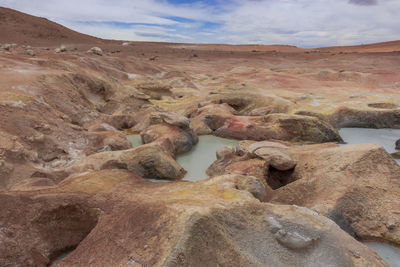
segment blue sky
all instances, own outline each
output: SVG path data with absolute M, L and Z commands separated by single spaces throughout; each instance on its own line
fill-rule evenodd
M 78 31 L 103 38 L 138 41 L 159 41 L 192 43 L 269 44 L 282 44 L 295 45 L 301 47 L 315 47 L 335 45 L 351 45 L 400 39 L 400 17 L 397 13 L 400 9 L 400 0 L 239 0 L 113 0 L 70 0 L 66 1 L 54 0 L 0 0 L 0 5 L 50 19 Z

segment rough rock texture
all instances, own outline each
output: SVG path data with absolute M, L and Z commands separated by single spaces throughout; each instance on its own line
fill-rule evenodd
M 317 143 L 333 141 L 342 141 L 336 130 L 332 128 L 329 124 L 322 121 L 315 117 L 295 115 L 279 114 L 279 113 L 262 116 L 237 116 L 233 115 L 233 109 L 228 104 L 224 103 L 219 106 L 213 105 L 207 105 L 190 114 L 191 120 L 191 126 L 198 135 L 213 133 L 218 136 L 228 138 L 258 140 L 267 140 L 274 139 L 299 142 L 312 142 Z
M 275 203 L 294 204 L 307 207 L 322 213 L 335 221 L 345 230 L 351 234 L 365 240 L 380 240 L 400 244 L 400 219 L 398 210 L 400 191 L 400 167 L 382 147 L 377 145 L 350 145 L 339 147 L 335 144 L 331 143 L 316 145 L 294 146 L 285 146 L 278 143 L 241 141 L 236 152 L 215 161 L 207 170 L 207 175 L 214 176 L 229 173 L 256 176 L 264 182 L 266 190 L 266 200 Z M 260 158 L 255 158 L 254 149 L 257 148 L 256 152 L 262 149 L 271 150 L 261 145 L 270 146 L 291 158 L 296 164 L 294 169 L 284 170 L 272 165 L 270 161 Z M 281 147 L 280 151 L 277 147 Z
M 260 203 L 251 193 L 220 178 L 194 183 L 151 183 L 123 170 L 105 170 L 68 178 L 57 188 L 38 191 L 0 193 L 3 211 L 0 215 L 1 232 L 0 237 L 3 244 L 0 248 L 0 265 L 5 266 L 45 266 L 65 251 L 75 250 L 55 265 L 58 266 L 267 266 L 387 266 L 376 254 L 344 232 L 332 221 L 305 208 Z
M 68 169 L 68 173 L 78 173 L 90 170 L 115 169 L 127 169 L 145 178 L 162 179 L 181 179 L 187 172 L 178 164 L 170 153 L 170 150 L 161 145 L 156 143 L 153 143 L 126 150 L 118 151 L 108 151 L 97 153 L 87 157 L 81 161 L 75 164 Z M 167 146 L 171 147 L 170 143 L 166 142 Z
M 291 153 L 292 157 L 298 162 L 294 172 L 290 176 L 295 181 L 277 189 L 272 194 L 272 202 L 301 205 L 315 210 L 335 220 L 342 228 L 364 240 L 382 240 L 400 244 L 400 229 L 398 208 L 400 204 L 400 168 L 385 150 L 377 145 L 349 145 L 341 147 L 322 147 L 318 145 L 292 148 Z
M 173 146 L 173 151 L 174 155 L 190 151 L 194 145 L 196 145 L 198 141 L 198 138 L 190 128 L 183 129 L 167 124 L 157 124 L 148 127 L 143 131 L 141 132 L 141 136 L 144 143 L 159 142 L 165 142 L 167 139 Z

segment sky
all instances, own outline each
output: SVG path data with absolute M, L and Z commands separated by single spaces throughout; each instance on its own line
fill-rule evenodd
M 301 47 L 316 47 L 342 45 L 353 45 L 396 40 L 400 40 L 400 0 L 224 0 L 65 0 L 0 0 L 0 6 L 12 8 L 23 12 L 49 19 L 80 32 L 103 38 L 138 41 L 159 41 L 189 43 L 267 44 L 283 44 Z

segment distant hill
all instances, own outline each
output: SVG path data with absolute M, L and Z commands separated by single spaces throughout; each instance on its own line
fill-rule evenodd
M 398 41 L 393 41 L 377 43 L 361 45 L 353 46 L 343 46 L 327 47 L 316 49 L 317 50 L 323 51 L 340 52 L 387 52 L 400 51 L 400 40 L 396 40 Z
M 35 46 L 51 46 L 65 44 L 115 44 L 115 42 L 94 37 L 74 31 L 47 19 L 26 14 L 12 9 L 0 7 L 0 43 L 8 43 L 27 44 Z M 160 43 L 139 42 L 138 45 L 148 46 L 152 44 L 163 46 L 169 46 L 177 48 L 182 48 L 202 50 L 242 51 L 260 52 L 265 51 L 290 52 L 320 51 L 325 52 L 385 52 L 400 51 L 400 40 L 380 43 L 354 46 L 343 46 L 327 47 L 312 49 L 304 49 L 293 46 L 283 45 L 235 45 L 213 44 L 182 44 Z
M 97 38 L 74 31 L 47 19 L 29 15 L 12 9 L 0 7 L 0 43 L 9 43 L 26 44 L 38 46 L 47 45 L 45 46 L 73 43 L 103 43 L 102 39 Z

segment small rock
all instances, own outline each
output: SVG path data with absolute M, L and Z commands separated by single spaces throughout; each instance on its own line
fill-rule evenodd
M 63 45 L 59 46 L 61 47 L 55 49 L 54 51 L 55 53 L 59 53 L 67 51 L 66 47 Z
M 126 42 L 122 43 L 122 46 L 129 46 L 131 44 L 129 42 Z
M 30 56 L 32 56 L 32 57 L 36 55 L 34 51 L 35 50 L 29 49 L 25 51 L 27 52 L 26 53 Z
M 231 146 L 227 146 L 225 147 L 220 149 L 216 151 L 216 155 L 217 159 L 222 159 L 228 155 L 231 155 L 235 153 L 235 148 Z
M 266 190 L 264 185 L 261 181 L 261 180 L 256 177 L 252 176 L 242 176 L 239 178 L 237 178 L 236 185 L 239 190 L 242 190 L 247 191 L 253 195 L 256 198 L 261 201 L 264 201 L 266 197 Z
M 257 149 L 253 154 L 263 159 L 267 162 L 273 167 L 277 169 L 277 170 L 284 171 L 292 169 L 296 166 L 296 162 L 288 155 L 279 150 L 264 147 Z
M 400 150 L 400 139 L 396 141 L 395 146 L 396 144 L 396 149 L 399 150 Z
M 11 51 L 10 50 L 17 47 L 19 45 L 15 44 L 4 44 L 3 49 L 7 51 Z
M 103 52 L 101 48 L 97 47 L 93 47 L 87 51 L 87 53 L 92 54 L 93 54 L 97 55 L 102 56 Z

